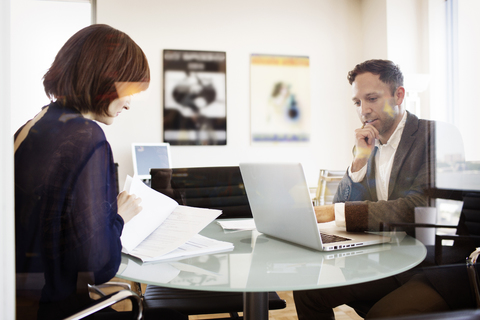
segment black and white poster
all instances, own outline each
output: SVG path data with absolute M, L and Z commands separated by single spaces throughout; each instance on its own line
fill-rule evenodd
M 174 145 L 226 145 L 226 52 L 173 50 L 164 50 L 163 55 L 164 82 L 163 80 L 164 89 L 163 93 L 164 101 L 163 121 L 164 125 L 164 141 Z

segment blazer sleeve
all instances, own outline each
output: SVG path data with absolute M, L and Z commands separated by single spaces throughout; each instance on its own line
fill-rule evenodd
M 357 232 L 362 231 L 381 231 L 384 223 L 414 223 L 414 208 L 427 205 L 426 189 L 428 188 L 428 172 L 429 168 L 428 155 L 431 142 L 429 121 L 419 121 L 415 116 L 409 128 L 405 128 L 401 144 L 395 156 L 394 165 L 392 169 L 391 180 L 389 188 L 389 199 L 385 201 L 378 201 L 375 186 L 374 153 L 369 161 L 366 177 L 360 183 L 354 183 L 346 173 L 344 177 L 340 183 L 333 202 L 345 202 L 345 215 L 347 231 Z M 405 229 L 408 233 L 413 234 L 413 229 Z M 415 130 L 410 129 L 413 125 Z
M 425 193 L 427 186 L 427 177 L 426 173 L 427 169 L 427 163 L 420 165 L 418 170 L 409 174 L 405 174 L 395 187 L 394 191 L 389 200 L 373 201 L 370 199 L 362 201 L 357 200 L 345 202 L 345 214 L 347 231 L 378 231 L 382 230 L 384 223 L 414 223 L 414 207 L 427 206 L 427 197 Z M 413 235 L 413 230 L 407 229 L 404 230 Z

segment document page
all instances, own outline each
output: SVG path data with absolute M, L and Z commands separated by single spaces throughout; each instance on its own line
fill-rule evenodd
M 211 222 L 221 214 L 221 210 L 208 209 L 184 206 L 178 206 L 159 227 L 134 249 L 129 254 L 137 257 L 144 261 L 158 261 L 164 255 L 171 252 L 185 244 L 195 236 Z M 208 253 L 212 251 L 218 250 L 216 240 L 209 239 L 213 241 L 207 241 L 197 246 L 197 253 Z M 188 249 L 184 248 L 181 256 L 185 255 L 187 251 L 191 252 L 196 247 L 194 246 Z M 211 250 L 208 246 L 212 246 Z
M 125 224 L 121 237 L 122 246 L 124 252 L 128 253 L 134 249 L 137 246 L 161 224 L 172 212 L 178 205 L 176 201 L 165 195 L 152 189 L 143 183 L 138 177 L 133 177 L 127 176 L 124 190 L 126 190 L 129 194 L 133 194 L 142 199 L 140 206 L 142 207 L 142 211 Z
M 256 229 L 255 223 L 253 219 L 254 218 L 248 218 L 246 219 L 238 219 L 227 221 L 222 221 L 218 220 L 217 223 L 218 224 L 225 230 L 223 231 L 237 231 L 252 230 Z
M 177 260 L 182 258 L 200 256 L 200 255 L 217 253 L 229 251 L 235 249 L 232 243 L 217 240 L 206 237 L 199 234 L 195 234 L 193 238 L 187 241 L 187 242 L 171 252 L 161 256 L 162 257 L 152 257 L 137 255 L 143 262 L 155 261 L 162 261 Z

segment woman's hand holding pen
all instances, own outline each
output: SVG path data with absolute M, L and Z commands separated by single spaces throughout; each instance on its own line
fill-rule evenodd
M 366 124 L 364 123 L 361 128 L 355 130 L 355 152 L 351 170 L 354 172 L 358 171 L 364 166 L 365 166 L 372 151 L 375 146 L 375 140 L 379 138 L 379 133 L 377 129 L 372 125 Z
M 134 195 L 128 194 L 125 190 L 117 196 L 118 213 L 123 219 L 125 224 L 129 221 L 141 211 L 142 207 L 138 205 L 140 204 L 142 200 Z

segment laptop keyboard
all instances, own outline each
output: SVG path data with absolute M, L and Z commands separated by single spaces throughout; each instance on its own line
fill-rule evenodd
M 323 233 L 324 232 L 320 232 L 322 241 L 324 243 L 329 243 L 346 241 L 352 240 L 351 239 L 336 235 Z

